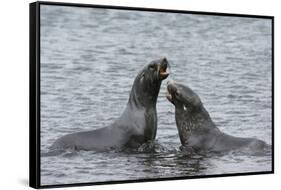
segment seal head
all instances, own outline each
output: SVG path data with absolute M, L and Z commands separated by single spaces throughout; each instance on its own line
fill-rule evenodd
M 214 124 L 211 119 L 208 113 L 205 109 L 198 95 L 192 90 L 188 87 L 178 83 L 172 82 L 168 82 L 166 96 L 171 103 L 175 105 L 175 109 L 176 115 L 175 113 L 176 122 L 180 138 L 182 145 L 190 144 L 190 138 L 192 134 L 196 131 L 196 133 L 206 132 L 210 129 L 216 129 Z
M 162 80 L 166 79 L 169 75 L 169 64 L 166 58 L 164 56 L 163 58 L 151 61 L 149 64 L 144 67 L 135 79 L 134 84 L 132 88 L 129 100 L 129 103 L 138 106 L 154 106 L 156 103 L 160 88 Z

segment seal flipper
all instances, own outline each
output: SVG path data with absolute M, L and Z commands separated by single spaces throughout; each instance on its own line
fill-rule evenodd
M 192 146 L 182 145 L 182 147 L 181 145 L 179 149 L 183 152 L 188 153 L 186 154 L 191 155 L 196 154 L 196 152 L 194 148 Z
M 44 157 L 57 156 L 65 152 L 65 150 L 60 149 L 62 150 L 58 149 L 56 150 L 51 150 L 47 152 L 43 153 L 40 154 L 41 157 Z

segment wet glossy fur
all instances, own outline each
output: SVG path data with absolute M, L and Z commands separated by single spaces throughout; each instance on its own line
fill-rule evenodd
M 198 95 L 194 92 L 188 87 L 180 84 L 174 83 L 169 83 L 167 88 L 168 92 L 167 99 L 175 105 L 175 115 L 177 127 L 182 146 L 182 149 L 200 151 L 226 152 L 227 151 L 240 149 L 249 150 L 261 150 L 268 146 L 266 143 L 258 139 L 252 138 L 247 138 L 235 137 L 224 133 L 219 130 L 213 122 L 210 116 L 207 111 L 204 107 Z
M 137 76 L 134 81 L 134 82 L 127 105 L 122 115 L 110 125 L 106 127 L 90 131 L 80 132 L 66 135 L 60 138 L 51 146 L 51 150 L 58 149 L 92 150 L 103 151 L 116 148 L 129 147 L 136 147 L 148 141 L 155 139 L 157 128 L 157 120 L 156 103 L 161 84 L 161 81 L 167 77 L 167 75 L 163 77 L 159 73 L 160 68 L 167 68 L 168 64 L 166 57 L 158 60 L 153 61 L 146 66 L 144 68 Z

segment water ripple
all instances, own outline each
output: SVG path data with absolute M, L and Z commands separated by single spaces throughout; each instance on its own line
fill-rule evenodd
M 49 146 L 60 136 L 79 131 L 95 129 L 108 125 L 124 110 L 134 78 L 142 67 L 151 60 L 165 55 L 171 63 L 171 72 L 170 78 L 188 85 L 198 93 L 213 119 L 220 129 L 227 133 L 239 136 L 257 137 L 271 144 L 271 35 L 270 20 L 262 19 L 196 15 L 158 13 L 81 8 L 58 6 L 42 6 L 41 12 L 41 152 L 47 152 Z M 68 152 L 58 157 L 41 157 L 41 184 L 59 184 L 117 180 L 138 179 L 216 174 L 235 173 L 271 170 L 271 155 L 255 156 L 233 153 L 226 155 L 208 155 L 191 157 L 179 151 L 180 144 L 174 116 L 174 107 L 165 99 L 166 80 L 162 85 L 157 104 L 158 118 L 157 144 L 143 146 L 134 152 L 127 153 L 114 151 L 105 153 L 87 152 Z

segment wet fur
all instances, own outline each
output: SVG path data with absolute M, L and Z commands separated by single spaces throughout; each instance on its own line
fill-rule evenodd
M 224 133 L 219 130 L 214 123 L 206 109 L 204 107 L 198 95 L 194 92 L 188 87 L 180 84 L 173 83 L 168 85 L 168 91 L 170 95 L 166 97 L 175 105 L 175 117 L 178 131 L 182 146 L 182 149 L 198 151 L 226 152 L 233 150 L 243 150 L 259 151 L 269 146 L 265 142 L 258 139 L 253 138 L 249 138 L 235 137 Z
M 162 67 L 167 67 L 168 63 L 165 57 L 158 60 L 154 60 L 142 69 L 135 79 L 130 94 L 129 100 L 123 114 L 114 122 L 110 125 L 106 127 L 94 130 L 74 133 L 63 136 L 56 140 L 50 149 L 53 150 L 72 149 L 77 150 L 87 150 L 104 151 L 112 149 L 127 147 L 137 147 L 144 143 L 155 139 L 157 128 L 157 119 L 156 104 L 161 84 L 161 81 L 167 77 L 161 78 L 159 70 Z

